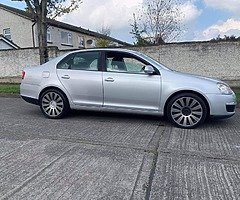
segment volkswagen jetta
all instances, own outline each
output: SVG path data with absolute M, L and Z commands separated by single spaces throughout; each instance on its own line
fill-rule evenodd
M 119 49 L 91 49 L 89 50 L 78 50 L 53 59 L 45 64 L 34 67 L 26 67 L 22 73 L 21 96 L 25 101 L 39 105 L 43 114 L 49 118 L 62 118 L 68 113 L 69 109 L 94 110 L 105 111 L 137 113 L 152 114 L 163 116 L 167 116 L 170 121 L 177 126 L 183 128 L 193 128 L 204 122 L 208 116 L 224 118 L 230 117 L 235 114 L 236 97 L 234 93 L 227 84 L 221 81 L 199 76 L 178 72 L 170 69 L 159 63 L 153 59 L 141 53 L 129 50 Z

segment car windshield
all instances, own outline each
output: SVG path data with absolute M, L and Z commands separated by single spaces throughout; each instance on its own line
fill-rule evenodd
M 141 56 L 143 58 L 149 61 L 155 65 L 161 66 L 160 67 L 165 69 L 166 70 L 173 71 L 173 70 L 158 62 L 158 61 L 151 57 L 141 53 L 137 52 L 137 54 Z

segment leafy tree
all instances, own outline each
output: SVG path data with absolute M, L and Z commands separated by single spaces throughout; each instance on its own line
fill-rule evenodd
M 134 22 L 131 26 L 133 27 L 131 34 L 133 34 L 137 41 L 144 39 L 153 44 L 159 44 L 176 39 L 182 33 L 181 20 L 182 14 L 180 10 L 179 11 L 180 0 L 146 0 L 141 9 L 137 13 L 137 18 L 134 13 Z
M 26 3 L 27 7 L 27 11 L 32 14 L 37 26 L 39 50 L 40 58 L 40 63 L 42 64 L 48 61 L 47 40 L 47 17 L 51 18 L 55 18 L 64 14 L 69 13 L 78 8 L 80 3 L 81 3 L 81 0 L 71 0 L 71 1 L 70 5 L 64 5 L 65 0 L 14 0 L 17 1 L 23 1 Z
M 227 36 L 229 35 L 224 35 L 224 36 L 222 39 L 220 35 L 217 36 L 217 37 L 210 40 L 211 42 L 222 41 L 236 41 L 240 40 L 240 37 L 236 37 L 235 35 Z
M 108 40 L 103 38 L 98 38 L 96 42 L 96 46 L 99 47 L 109 47 L 111 44 L 112 43 Z

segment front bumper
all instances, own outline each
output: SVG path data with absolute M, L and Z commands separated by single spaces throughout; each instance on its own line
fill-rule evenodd
M 232 116 L 235 114 L 235 110 L 237 103 L 235 94 L 230 95 L 214 94 L 213 94 L 208 95 L 208 96 L 210 107 L 210 116 L 214 117 L 215 118 L 227 118 Z

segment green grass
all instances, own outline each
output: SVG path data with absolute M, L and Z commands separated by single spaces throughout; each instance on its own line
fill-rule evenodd
M 19 94 L 20 92 L 20 84 L 0 84 L 0 94 Z
M 233 88 L 234 93 L 235 92 L 237 99 L 238 104 L 240 104 L 240 88 Z

